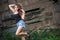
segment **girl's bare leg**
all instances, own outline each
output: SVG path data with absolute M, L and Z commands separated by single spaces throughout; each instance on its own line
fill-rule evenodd
M 17 32 L 16 30 L 16 35 L 21 35 L 22 38 L 20 39 L 25 40 L 25 36 L 29 35 L 25 32 L 23 32 L 23 27 L 18 27 Z
M 22 36 L 22 40 L 25 40 L 25 36 Z
M 16 35 L 27 35 L 27 32 L 23 32 L 23 27 L 18 27 L 17 32 L 16 30 Z

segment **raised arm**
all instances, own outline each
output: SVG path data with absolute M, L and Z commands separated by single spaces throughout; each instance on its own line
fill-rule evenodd
M 10 4 L 9 7 L 12 12 L 15 12 L 15 8 L 14 10 L 15 4 Z

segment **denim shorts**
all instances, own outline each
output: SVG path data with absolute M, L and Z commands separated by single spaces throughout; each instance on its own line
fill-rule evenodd
M 22 20 L 20 20 L 16 23 L 17 27 L 25 27 L 25 22 Z

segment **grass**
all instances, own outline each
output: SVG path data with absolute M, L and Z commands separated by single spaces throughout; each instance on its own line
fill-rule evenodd
M 33 31 L 35 30 L 30 30 L 30 37 L 25 39 L 28 40 L 60 40 L 60 29 L 51 29 L 49 30 L 45 29 L 43 30 L 37 30 Z M 3 33 L 2 40 L 21 40 L 21 37 L 20 36 L 16 36 L 16 35 L 10 32 L 6 32 L 8 31 L 4 32 Z

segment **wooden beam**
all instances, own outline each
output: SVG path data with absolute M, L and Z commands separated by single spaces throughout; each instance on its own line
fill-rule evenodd
M 8 12 L 10 10 L 2 10 L 4 11 L 0 11 L 0 14 L 5 13 L 3 12 Z

